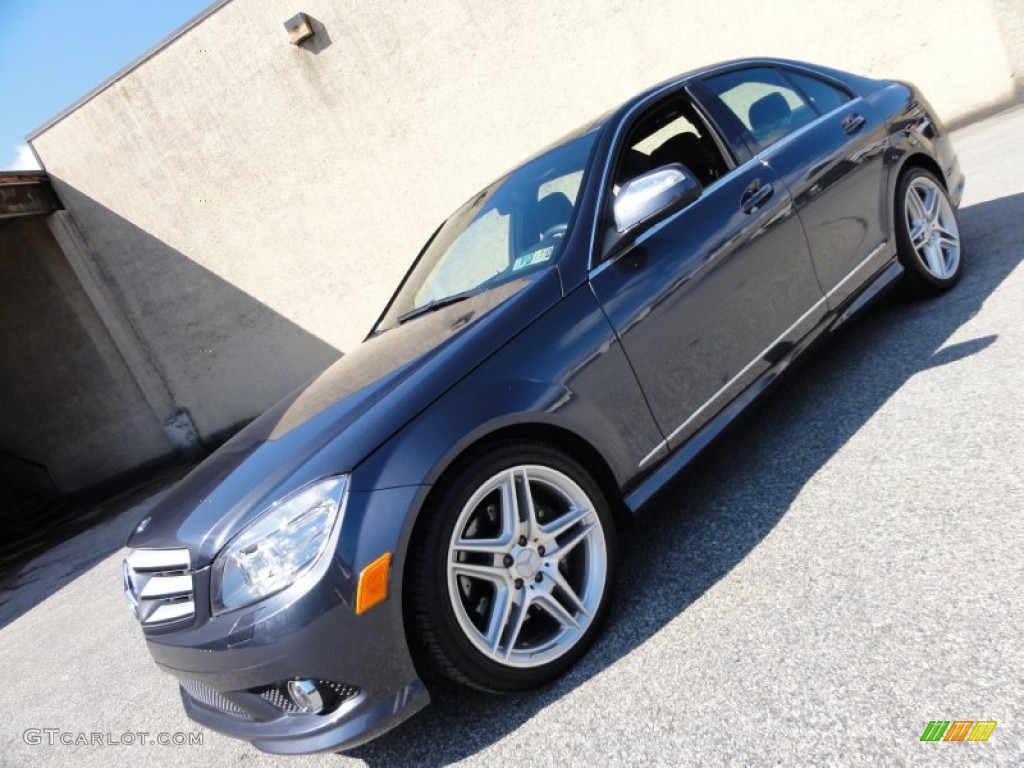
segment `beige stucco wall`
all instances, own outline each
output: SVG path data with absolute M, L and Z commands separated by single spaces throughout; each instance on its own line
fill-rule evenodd
M 1024 98 L 1024 2 L 1020 0 L 993 0 L 997 20 L 1011 69 L 1018 98 Z
M 444 216 L 487 181 L 549 141 L 649 84 L 698 65 L 759 53 L 811 60 L 868 74 L 914 79 L 948 120 L 1012 97 L 1011 59 L 993 0 L 864 0 L 856 4 L 795 0 L 780 3 L 659 0 L 585 0 L 498 2 L 457 0 L 381 3 L 344 0 L 233 0 L 32 140 L 46 168 L 176 401 L 190 411 L 203 437 L 236 426 L 360 341 L 420 245 Z M 282 23 L 300 8 L 323 26 L 309 48 L 289 46 Z

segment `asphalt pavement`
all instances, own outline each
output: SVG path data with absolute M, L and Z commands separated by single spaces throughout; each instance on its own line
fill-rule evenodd
M 120 591 L 121 546 L 134 523 L 160 495 L 124 503 L 124 511 L 29 563 L 0 597 L 0 766 L 290 766 L 521 765 L 1024 765 L 1024 216 L 1024 108 L 961 129 L 954 138 L 969 183 L 961 212 L 967 270 L 959 287 L 937 301 L 906 303 L 889 297 L 855 322 L 759 404 L 624 534 L 614 610 L 607 630 L 588 656 L 557 684 L 529 696 L 493 697 L 456 688 L 437 691 L 432 706 L 391 733 L 344 756 L 274 757 L 194 725 L 183 714 L 174 682 L 155 668 Z M 919 741 L 931 720 L 995 720 L 998 724 L 985 743 Z M 51 744 L 45 728 L 70 735 L 100 733 L 103 744 Z M 202 744 L 141 744 L 162 734 L 202 734 Z

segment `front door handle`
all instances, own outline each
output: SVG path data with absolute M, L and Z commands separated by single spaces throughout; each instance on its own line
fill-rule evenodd
M 860 130 L 864 125 L 866 121 L 862 115 L 855 113 L 850 113 L 842 121 L 841 125 L 844 133 L 851 135 Z
M 742 194 L 740 202 L 743 213 L 750 214 L 754 212 L 764 205 L 771 197 L 775 191 L 771 183 L 762 184 L 759 180 L 755 180 Z

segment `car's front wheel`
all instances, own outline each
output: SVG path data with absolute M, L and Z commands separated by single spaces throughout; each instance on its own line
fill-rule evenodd
M 572 458 L 545 445 L 516 443 L 501 446 L 475 458 L 437 491 L 411 549 L 406 594 L 409 620 L 420 648 L 440 670 L 457 681 L 495 692 L 519 691 L 542 685 L 564 672 L 591 644 L 607 611 L 615 559 L 615 533 L 608 503 L 592 477 Z
M 946 291 L 958 281 L 962 273 L 961 238 L 957 214 L 943 186 L 932 174 L 922 168 L 913 168 L 901 177 L 897 193 L 896 230 L 899 259 L 905 268 L 905 283 L 912 292 L 920 296 L 934 295 Z

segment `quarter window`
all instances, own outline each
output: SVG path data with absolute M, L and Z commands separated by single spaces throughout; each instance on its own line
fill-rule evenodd
M 815 110 L 783 76 L 778 70 L 766 67 L 739 70 L 708 78 L 704 83 L 713 92 L 747 129 L 758 149 L 765 149 L 789 134 L 814 120 L 817 116 Z

